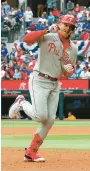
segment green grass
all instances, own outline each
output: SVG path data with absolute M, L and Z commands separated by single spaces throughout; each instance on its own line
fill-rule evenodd
M 86 140 L 90 140 L 90 135 L 48 135 L 46 138 L 46 140 L 58 140 L 56 141 L 61 140 L 81 140 L 85 139 Z M 21 140 L 25 139 L 28 140 L 32 139 L 33 135 L 4 135 L 3 134 L 2 139 L 8 141 L 6 140 L 11 140 L 9 141 L 14 140 Z
M 90 135 L 49 135 L 45 140 L 44 145 L 43 143 L 42 148 L 48 148 L 63 149 L 85 149 L 90 150 Z M 32 138 L 32 136 L 26 135 L 12 135 L 14 136 L 8 135 L 9 136 L 4 135 L 4 137 L 3 135 L 1 141 L 1 145 L 3 148 L 7 147 L 5 148 L 11 147 L 24 148 L 28 146 Z
M 36 123 L 38 122 L 23 120 L 25 121 L 21 120 L 5 120 L 1 121 L 1 127 L 4 128 L 12 128 L 16 127 L 14 128 L 19 127 L 17 128 L 22 127 L 35 127 L 40 125 L 40 123 Z M 56 121 L 54 124 L 55 127 L 59 127 L 57 126 L 62 127 L 64 126 L 65 127 L 73 127 L 80 126 L 81 127 L 86 126 L 84 127 L 90 126 L 90 121 L 89 120 L 87 121 L 80 121 L 76 120 L 78 121 Z
M 48 135 L 41 147 L 41 148 L 61 149 L 69 149 L 86 150 L 90 150 L 90 135 L 73 135 L 69 134 L 71 135 Z M 4 148 L 24 148 L 29 146 L 30 142 L 31 141 L 33 136 L 31 135 L 2 135 L 1 138 L 1 147 Z M 4 128 L 19 128 L 19 127 L 23 128 L 28 127 L 26 128 L 33 127 L 39 127 L 40 125 L 41 124 L 33 121 L 19 120 L 2 120 L 1 123 L 1 127 Z M 72 130 L 72 127 L 78 127 L 76 126 L 85 127 L 87 126 L 90 127 L 90 122 L 89 120 L 85 121 L 87 120 L 80 121 L 76 120 L 77 121 L 57 121 L 54 123 L 54 127 L 63 127 L 64 130 L 64 127 L 70 127 Z

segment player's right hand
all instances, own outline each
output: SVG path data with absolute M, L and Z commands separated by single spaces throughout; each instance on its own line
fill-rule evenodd
M 49 31 L 55 33 L 59 30 L 59 29 L 57 24 L 53 24 L 49 27 Z

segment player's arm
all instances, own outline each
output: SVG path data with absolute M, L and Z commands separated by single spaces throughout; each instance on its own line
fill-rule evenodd
M 39 43 L 41 39 L 44 35 L 48 33 L 47 30 L 42 30 L 40 31 L 33 31 L 29 33 L 27 33 L 24 37 L 24 42 L 25 42 L 29 45 L 30 45 L 36 42 Z
M 58 26 L 57 25 L 53 25 L 51 26 L 50 26 L 48 30 L 35 31 L 28 33 L 24 36 L 24 42 L 25 42 L 29 45 L 34 43 L 37 42 L 35 43 L 39 43 L 46 38 L 43 36 L 49 33 L 56 33 L 58 30 Z M 49 38 L 50 40 L 50 37 L 46 37 Z

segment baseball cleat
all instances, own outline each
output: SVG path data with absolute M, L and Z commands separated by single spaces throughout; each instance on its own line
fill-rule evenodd
M 15 118 L 19 119 L 20 118 L 20 114 L 19 111 L 23 109 L 22 108 L 20 105 L 20 102 L 25 100 L 24 96 L 22 95 L 18 95 L 16 99 L 15 100 L 15 101 L 11 106 L 9 110 L 9 117 L 11 118 Z
M 45 158 L 42 157 L 37 154 L 27 155 L 25 153 L 24 160 L 26 162 L 45 162 Z

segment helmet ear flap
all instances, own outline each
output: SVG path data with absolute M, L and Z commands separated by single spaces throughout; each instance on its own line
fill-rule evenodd
M 72 25 L 72 31 L 76 30 L 75 29 L 75 25 Z

